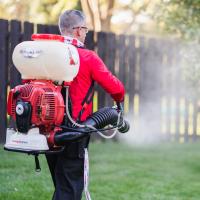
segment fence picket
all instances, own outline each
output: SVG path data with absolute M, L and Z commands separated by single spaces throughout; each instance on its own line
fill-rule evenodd
M 111 72 L 117 76 L 124 84 L 128 95 L 126 99 L 130 107 L 126 107 L 130 115 L 133 116 L 134 102 L 135 95 L 139 94 L 139 116 L 136 118 L 140 121 L 142 119 L 147 127 L 148 132 L 152 124 L 156 125 L 156 129 L 153 129 L 154 134 L 161 132 L 161 122 L 165 124 L 165 139 L 170 140 L 170 136 L 177 141 L 184 140 L 185 142 L 197 140 L 198 136 L 197 122 L 199 113 L 198 108 L 198 96 L 192 103 L 188 97 L 188 91 L 182 91 L 182 87 L 186 84 L 181 78 L 183 70 L 178 64 L 182 65 L 181 61 L 179 41 L 140 37 L 121 35 L 118 36 L 112 33 L 108 33 L 102 32 L 96 33 L 89 31 L 86 37 L 85 45 L 88 49 L 95 50 L 105 63 Z M 21 78 L 20 74 L 12 63 L 12 53 L 16 45 L 22 41 L 30 40 L 33 32 L 44 33 L 59 34 L 58 26 L 38 24 L 36 30 L 34 30 L 34 24 L 27 22 L 22 23 L 16 20 L 8 21 L 4 20 L 0 20 L 0 73 L 0 99 L 3 104 L 0 111 L 0 142 L 5 142 L 5 130 L 7 121 L 6 110 L 7 85 L 12 88 L 21 83 Z M 96 90 L 98 94 L 98 108 L 113 104 L 113 100 L 98 86 Z M 180 133 L 181 122 L 184 123 L 184 132 Z M 191 104 L 194 109 L 192 113 L 192 121 L 191 118 Z M 189 131 L 193 125 L 193 136 Z M 180 106 L 181 101 L 183 105 L 182 109 Z M 164 111 L 162 110 L 164 105 Z
M 60 34 L 58 26 L 54 25 L 49 25 L 48 28 L 48 33 L 53 34 Z
M 116 44 L 115 35 L 112 33 L 106 33 L 106 40 L 104 50 L 106 53 L 105 63 L 109 70 L 114 74 L 115 74 L 115 65 L 116 49 Z M 112 106 L 113 104 L 113 100 L 110 95 L 106 94 L 105 97 L 105 105 L 108 106 Z
M 137 79 L 136 70 L 136 56 L 137 54 L 135 44 L 135 37 L 133 36 L 129 36 L 129 40 L 127 49 L 128 51 L 128 58 L 129 72 L 128 70 L 129 81 L 127 91 L 129 95 L 129 112 L 132 113 L 133 113 L 134 103 L 134 96 L 136 93 L 136 83 Z
M 85 45 L 87 49 L 94 50 L 95 48 L 94 36 L 94 32 L 93 31 L 89 31 L 86 36 L 85 41 Z
M 43 34 L 48 33 L 48 25 L 41 24 L 37 24 L 37 33 L 45 33 Z
M 106 33 L 103 32 L 99 32 L 97 35 L 97 50 L 98 54 L 103 61 L 105 62 L 106 58 L 105 49 Z M 97 86 L 98 96 L 98 109 L 103 107 L 105 104 L 105 93 L 101 87 Z
M 8 61 L 8 21 L 6 20 L 0 20 L 0 31 L 1 29 L 0 36 L 0 71 L 1 69 L 0 78 L 0 100 L 1 104 L 0 109 L 0 143 L 4 143 L 5 141 L 6 130 L 7 124 L 7 114 L 6 110 L 7 104 L 6 98 L 7 100 L 7 93 L 8 75 L 8 67 L 7 69 Z
M 21 83 L 21 76 L 20 74 L 12 62 L 12 54 L 14 49 L 16 45 L 22 41 L 21 26 L 21 25 L 20 21 L 14 20 L 11 21 L 10 39 L 11 46 L 10 53 L 10 59 L 9 61 L 11 62 L 10 69 L 10 87 L 13 88 L 17 85 Z
M 25 22 L 24 23 L 24 28 L 23 37 L 23 41 L 27 41 L 31 40 L 31 35 L 33 34 L 34 30 L 34 24 L 33 23 Z

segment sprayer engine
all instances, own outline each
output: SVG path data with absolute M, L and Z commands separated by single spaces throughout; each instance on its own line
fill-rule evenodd
M 8 113 L 16 122 L 16 127 L 19 132 L 23 133 L 27 133 L 29 129 L 35 126 L 38 127 L 41 133 L 46 134 L 52 131 L 55 127 L 60 125 L 63 121 L 64 111 L 65 107 L 63 98 L 61 92 L 61 86 L 56 86 L 52 81 L 42 80 L 33 80 L 23 85 L 16 86 L 15 88 L 10 91 L 8 99 L 8 103 L 7 107 Z

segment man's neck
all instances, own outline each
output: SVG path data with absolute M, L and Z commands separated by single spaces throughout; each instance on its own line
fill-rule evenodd
M 84 47 L 84 44 L 76 38 L 72 37 L 74 36 L 68 35 L 63 37 L 65 38 L 64 42 L 70 44 L 74 45 L 78 47 Z

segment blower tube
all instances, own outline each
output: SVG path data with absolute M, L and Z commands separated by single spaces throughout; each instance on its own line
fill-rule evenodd
M 97 129 L 101 129 L 108 125 L 116 126 L 118 118 L 119 113 L 118 112 L 115 108 L 105 107 L 92 114 L 87 120 L 80 124 L 85 125 L 85 129 L 84 127 L 79 127 L 73 128 L 73 132 L 70 128 L 63 128 L 63 130 L 61 131 L 56 132 L 54 136 L 54 143 L 59 146 L 67 144 L 70 141 L 75 141 L 87 136 L 93 132 L 96 132 L 93 130 L 92 132 L 90 128 L 86 127 L 88 126 L 92 126 L 96 128 Z M 120 118 L 120 122 L 118 126 L 118 131 L 122 133 L 124 133 L 128 131 L 130 127 L 129 123 L 121 117 Z

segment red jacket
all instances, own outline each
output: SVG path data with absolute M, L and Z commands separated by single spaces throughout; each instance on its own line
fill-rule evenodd
M 87 93 L 90 87 L 93 80 L 97 82 L 106 92 L 110 94 L 113 99 L 118 102 L 119 102 L 123 101 L 125 92 L 123 84 L 109 71 L 103 62 L 94 51 L 89 50 L 81 48 L 77 48 L 79 53 L 80 61 L 80 66 L 78 74 L 73 81 L 70 87 L 70 94 L 72 105 L 72 115 L 75 120 L 77 120 L 78 115 L 82 108 L 81 104 Z M 92 103 L 90 103 L 84 111 L 81 117 L 81 121 L 85 121 L 87 117 L 92 114 Z

